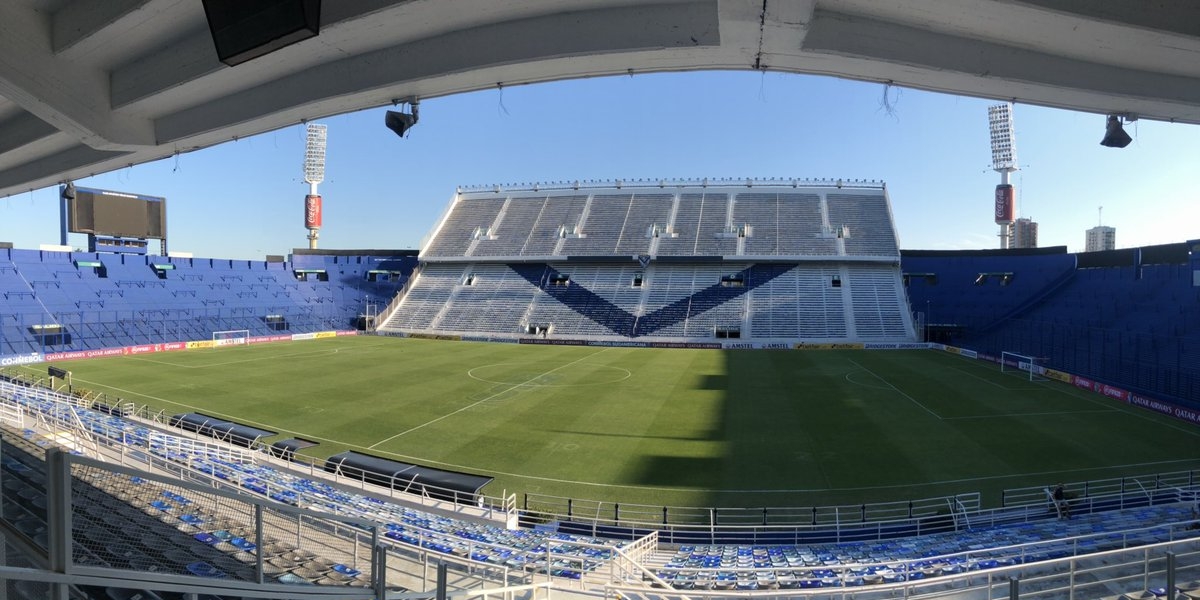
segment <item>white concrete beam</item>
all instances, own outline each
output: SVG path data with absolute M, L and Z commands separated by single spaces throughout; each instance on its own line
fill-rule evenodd
M 792 0 L 783 2 L 772 0 L 767 2 L 762 34 L 762 41 L 759 58 L 760 68 L 769 70 L 772 64 L 780 61 L 782 57 L 795 57 L 801 55 L 816 6 L 816 0 Z
M 206 32 L 189 36 L 114 70 L 111 76 L 111 105 L 118 109 L 126 108 L 137 102 L 203 77 L 228 67 L 219 61 L 210 35 Z
M 218 60 L 210 32 L 204 29 L 172 42 L 113 70 L 111 78 L 111 105 L 117 109 L 130 107 L 163 92 L 200 79 L 228 67 Z M 326 2 L 322 3 L 321 31 L 327 35 L 338 27 L 395 6 L 395 0 L 356 0 L 350 1 Z M 313 43 L 321 41 L 320 36 Z
M 98 149 L 116 150 L 156 145 L 149 120 L 121 117 L 113 114 L 108 105 L 109 89 L 107 72 L 84 66 L 54 56 L 51 50 L 49 16 L 13 2 L 0 2 L 0 95 L 62 131 L 67 132 L 83 143 Z
M 58 130 L 44 121 L 29 113 L 23 113 L 0 123 L 0 155 L 16 150 L 40 140 L 57 134 Z
M 1085 19 L 1105 21 L 1119 25 L 1192 37 L 1200 37 L 1200 4 L 1194 0 L 1156 0 L 1152 2 L 1099 2 L 1095 0 L 1012 0 L 1013 2 L 1072 15 Z
M 513 64 L 530 64 L 568 57 L 591 57 L 672 48 L 720 47 L 717 0 L 703 0 L 687 3 L 648 5 L 548 15 L 463 30 L 328 63 L 155 120 L 157 136 L 164 144 L 252 119 L 263 114 L 284 112 L 304 105 L 372 90 Z M 498 81 L 480 78 L 475 89 L 494 87 Z M 580 65 L 576 73 L 581 76 L 589 73 Z M 641 66 L 630 62 L 627 68 Z
M 131 18 L 148 4 L 155 0 L 119 0 L 85 1 L 81 0 L 69 3 L 53 15 L 52 28 L 52 43 L 54 52 L 66 58 L 84 57 L 98 46 L 106 42 L 111 43 L 112 38 L 121 39 L 131 33 L 147 19 L 143 18 Z M 98 35 L 102 30 L 108 36 L 108 40 L 101 39 Z
M 771 57 L 781 55 L 794 56 L 800 53 L 807 30 L 807 26 L 816 5 L 816 0 L 720 0 L 720 24 L 722 57 L 727 58 L 736 55 L 744 56 L 744 68 L 755 69 L 769 69 L 775 60 Z
M 31 189 L 53 184 L 65 179 L 64 175 L 72 170 L 76 173 L 71 178 L 80 178 L 89 174 L 114 169 L 117 165 L 108 166 L 89 172 L 88 167 L 92 165 L 99 165 L 105 161 L 128 155 L 128 152 L 99 150 L 83 145 L 78 145 L 69 149 L 0 171 L 0 189 L 7 189 L 8 194 L 21 192 L 20 187 Z
M 1112 98 L 1107 106 L 1092 108 L 1099 111 L 1123 112 L 1129 110 L 1132 101 L 1152 101 L 1200 106 L 1200 79 L 1093 63 L 972 39 L 963 38 L 861 17 L 817 10 L 805 44 L 805 52 L 874 61 L 909 68 L 923 73 L 921 83 L 905 76 L 905 69 L 895 69 L 896 76 L 888 78 L 898 85 L 958 93 L 965 92 L 960 81 L 940 87 L 928 74 L 939 72 L 970 75 L 977 79 L 1038 86 L 1044 89 L 1036 98 L 1007 97 L 1055 107 L 1055 90 L 1063 90 L 1064 96 L 1088 94 Z M 842 75 L 854 78 L 858 74 L 849 70 Z M 1164 115 L 1144 114 L 1148 117 L 1166 119 Z M 1077 109 L 1081 107 L 1063 103 L 1061 107 Z
M 42 157 L 54 155 L 79 145 L 78 141 L 61 132 L 56 132 L 52 135 L 33 140 L 10 152 L 0 153 L 0 173 L 12 168 L 18 167 Z

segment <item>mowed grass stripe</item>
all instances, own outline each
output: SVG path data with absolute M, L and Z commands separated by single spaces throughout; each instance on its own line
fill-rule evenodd
M 1193 428 L 1056 382 L 1032 383 L 982 362 L 933 351 L 715 351 L 503 345 L 369 337 L 352 337 L 62 363 L 77 379 L 146 395 L 127 398 L 179 413 L 183 406 L 323 442 L 310 452 L 318 457 L 377 444 L 376 454 L 497 476 L 487 492 L 515 491 L 633 503 L 684 505 L 779 506 L 893 500 L 981 490 L 995 502 L 1003 488 L 1200 466 Z

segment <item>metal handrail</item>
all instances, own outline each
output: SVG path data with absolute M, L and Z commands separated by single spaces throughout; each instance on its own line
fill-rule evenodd
M 498 193 L 555 191 L 555 190 L 657 188 L 706 187 L 826 187 L 844 189 L 885 189 L 885 182 L 877 180 L 828 178 L 678 178 L 640 179 L 622 179 L 559 181 L 535 183 L 481 184 L 459 186 L 457 190 L 459 194 L 486 192 Z

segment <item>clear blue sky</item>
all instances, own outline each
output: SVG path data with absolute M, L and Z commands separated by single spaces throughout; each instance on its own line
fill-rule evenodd
M 383 108 L 317 120 L 329 126 L 326 181 L 319 187 L 325 202 L 322 248 L 415 248 L 443 211 L 458 185 L 587 179 L 689 177 L 818 177 L 885 180 L 904 249 L 996 248 L 991 196 L 1000 176 L 991 170 L 986 108 L 992 101 L 907 90 L 892 90 L 893 114 L 881 108 L 884 86 L 823 77 L 741 72 L 697 72 L 590 79 L 516 87 L 428 100 L 421 104 L 421 122 L 402 140 L 383 127 Z M 1103 205 L 1103 224 L 1116 226 L 1118 248 L 1200 239 L 1200 127 L 1145 121 L 1127 127 L 1135 142 L 1123 150 L 1100 147 L 1104 116 L 1016 105 L 1014 113 L 1020 171 L 1014 175 L 1020 214 L 1040 222 L 1040 245 L 1082 250 L 1085 230 L 1098 222 L 1097 207 Z M 78 181 L 77 185 L 167 197 L 170 248 L 211 257 L 260 259 L 306 245 L 303 223 L 303 127 L 294 127 Z M 58 241 L 56 187 L 0 199 L 0 239 L 27 249 Z M 78 247 L 86 243 L 82 235 L 70 239 Z

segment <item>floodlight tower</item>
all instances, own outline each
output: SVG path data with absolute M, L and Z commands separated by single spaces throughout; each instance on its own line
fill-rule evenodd
M 1001 176 L 1000 184 L 995 187 L 994 208 L 995 223 L 1000 225 L 1000 248 L 1005 249 L 1009 248 L 1012 237 L 1012 228 L 1016 215 L 1015 191 L 1010 182 L 1010 174 L 1017 170 L 1016 153 L 1011 102 L 988 107 L 989 124 L 993 170 L 999 172 Z
M 319 236 L 319 230 L 322 224 L 322 198 L 318 193 L 318 184 L 323 181 L 325 168 L 327 126 L 322 124 L 308 123 L 307 130 L 304 169 L 304 180 L 309 186 L 309 192 L 305 199 L 305 226 L 308 230 L 309 249 L 316 249 Z

